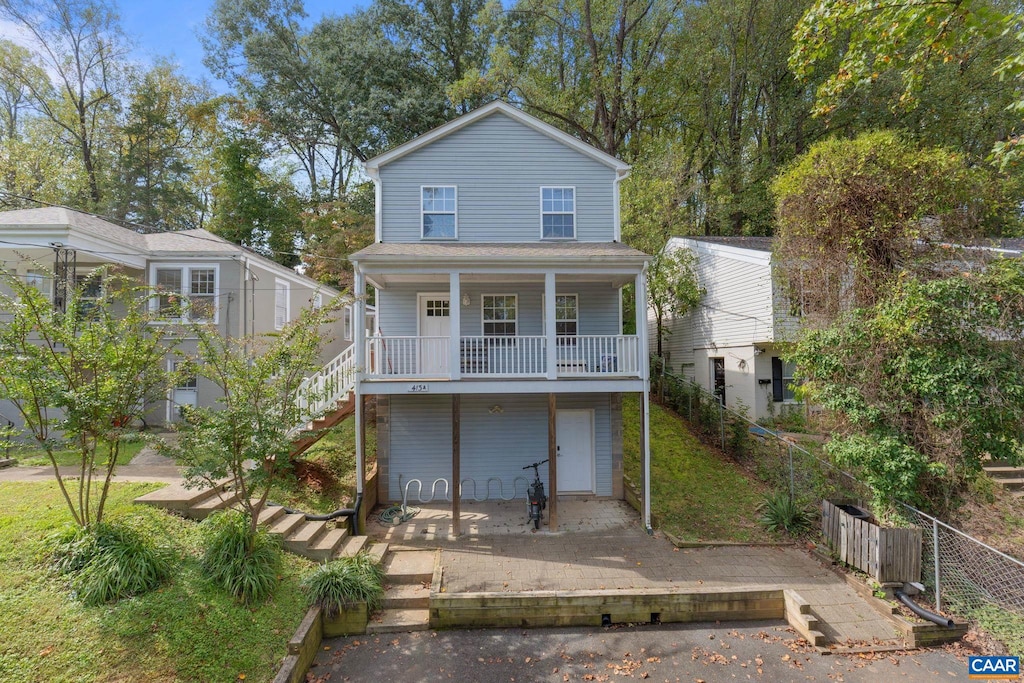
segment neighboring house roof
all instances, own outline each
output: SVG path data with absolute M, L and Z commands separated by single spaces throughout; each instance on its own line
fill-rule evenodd
M 147 249 L 156 256 L 170 253 L 195 255 L 196 253 L 211 254 L 238 254 L 240 247 L 204 229 L 193 229 L 180 231 L 152 233 L 144 235 Z
M 1019 238 L 1005 239 L 994 240 L 1000 248 L 1011 250 L 1024 253 L 1024 239 Z
M 92 215 L 59 207 L 42 207 L 44 208 L 25 209 L 0 212 L 0 226 L 12 228 L 37 229 L 71 227 L 96 238 L 140 250 L 145 250 L 145 236 L 137 232 L 129 230 Z
M 483 118 L 499 113 L 503 114 L 614 169 L 623 177 L 628 173 L 630 166 L 624 162 L 532 116 L 513 106 L 501 101 L 493 101 L 415 138 L 383 154 L 377 156 L 365 162 L 364 167 L 372 176 L 381 167 L 435 141 L 459 130 Z
M 483 259 L 503 262 L 548 260 L 575 261 L 634 260 L 641 263 L 650 259 L 648 255 L 621 243 L 609 242 L 567 242 L 557 243 L 375 243 L 349 256 L 351 261 L 401 261 L 416 262 L 424 259 L 477 262 Z
M 680 239 L 687 239 L 700 242 L 730 246 L 764 252 L 772 252 L 773 238 L 760 236 L 684 236 Z

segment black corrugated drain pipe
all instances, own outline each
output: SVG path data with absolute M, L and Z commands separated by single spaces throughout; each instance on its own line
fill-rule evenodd
M 947 618 L 923 608 L 916 604 L 910 597 L 900 590 L 896 590 L 895 595 L 897 599 L 910 609 L 913 613 L 920 617 L 929 621 L 945 627 L 950 628 L 954 626 L 953 620 Z
M 312 514 L 282 506 L 285 512 L 289 514 L 303 514 L 307 521 L 331 521 L 340 517 L 347 517 L 348 519 L 351 532 L 355 535 L 359 535 L 358 522 L 358 517 L 362 502 L 363 494 L 357 492 L 354 508 L 339 509 L 326 514 Z M 267 506 L 277 506 L 277 504 L 267 500 Z

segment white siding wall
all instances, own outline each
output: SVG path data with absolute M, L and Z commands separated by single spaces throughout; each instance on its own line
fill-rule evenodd
M 540 239 L 540 186 L 574 186 L 576 203 L 576 236 L 579 241 L 609 241 L 614 240 L 613 169 L 538 132 L 501 113 L 495 113 L 380 168 L 382 195 L 382 237 L 384 242 L 416 242 L 421 240 L 420 206 L 421 186 L 457 185 L 458 240 L 464 242 L 534 242 Z

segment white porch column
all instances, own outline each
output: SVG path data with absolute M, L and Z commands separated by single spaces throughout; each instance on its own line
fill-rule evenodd
M 557 379 L 557 356 L 556 333 L 556 277 L 554 272 L 546 272 L 545 277 L 544 306 L 545 334 L 546 338 L 546 354 L 547 376 L 549 380 Z
M 352 325 L 355 366 L 355 434 L 357 435 L 355 452 L 356 458 L 356 473 L 364 473 L 364 444 L 359 435 L 364 433 L 363 426 L 364 419 L 361 383 L 366 367 L 366 306 L 365 301 L 366 293 L 365 276 L 357 263 L 355 268 L 354 279 L 354 290 L 355 298 Z M 356 476 L 356 494 L 362 494 L 364 486 L 363 476 Z
M 644 385 L 643 395 L 641 399 L 642 425 L 641 424 L 643 467 L 643 523 L 648 532 L 652 532 L 651 519 L 650 446 L 650 416 L 649 397 L 650 393 L 649 372 L 649 351 L 648 346 L 646 264 L 642 271 L 636 276 L 635 286 L 636 331 L 638 350 L 639 371 Z
M 449 372 L 451 380 L 461 380 L 461 305 L 460 272 L 451 272 L 450 277 L 450 291 L 449 314 L 450 335 L 449 356 Z

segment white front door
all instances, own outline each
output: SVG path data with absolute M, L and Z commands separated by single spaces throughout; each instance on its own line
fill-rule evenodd
M 418 353 L 419 359 L 419 374 L 426 375 L 448 373 L 448 339 L 450 335 L 450 295 L 430 295 L 424 294 L 419 296 L 419 317 L 418 336 L 420 336 Z
M 594 412 L 588 409 L 568 409 L 556 411 L 557 463 L 557 493 L 595 493 L 594 470 L 594 443 L 593 434 Z
M 168 418 L 169 421 L 179 421 L 184 411 L 189 408 L 195 408 L 197 405 L 197 379 L 194 375 L 189 377 L 179 378 L 179 385 L 174 387 L 171 392 L 171 403 Z M 176 371 L 180 363 L 173 361 L 171 369 Z

